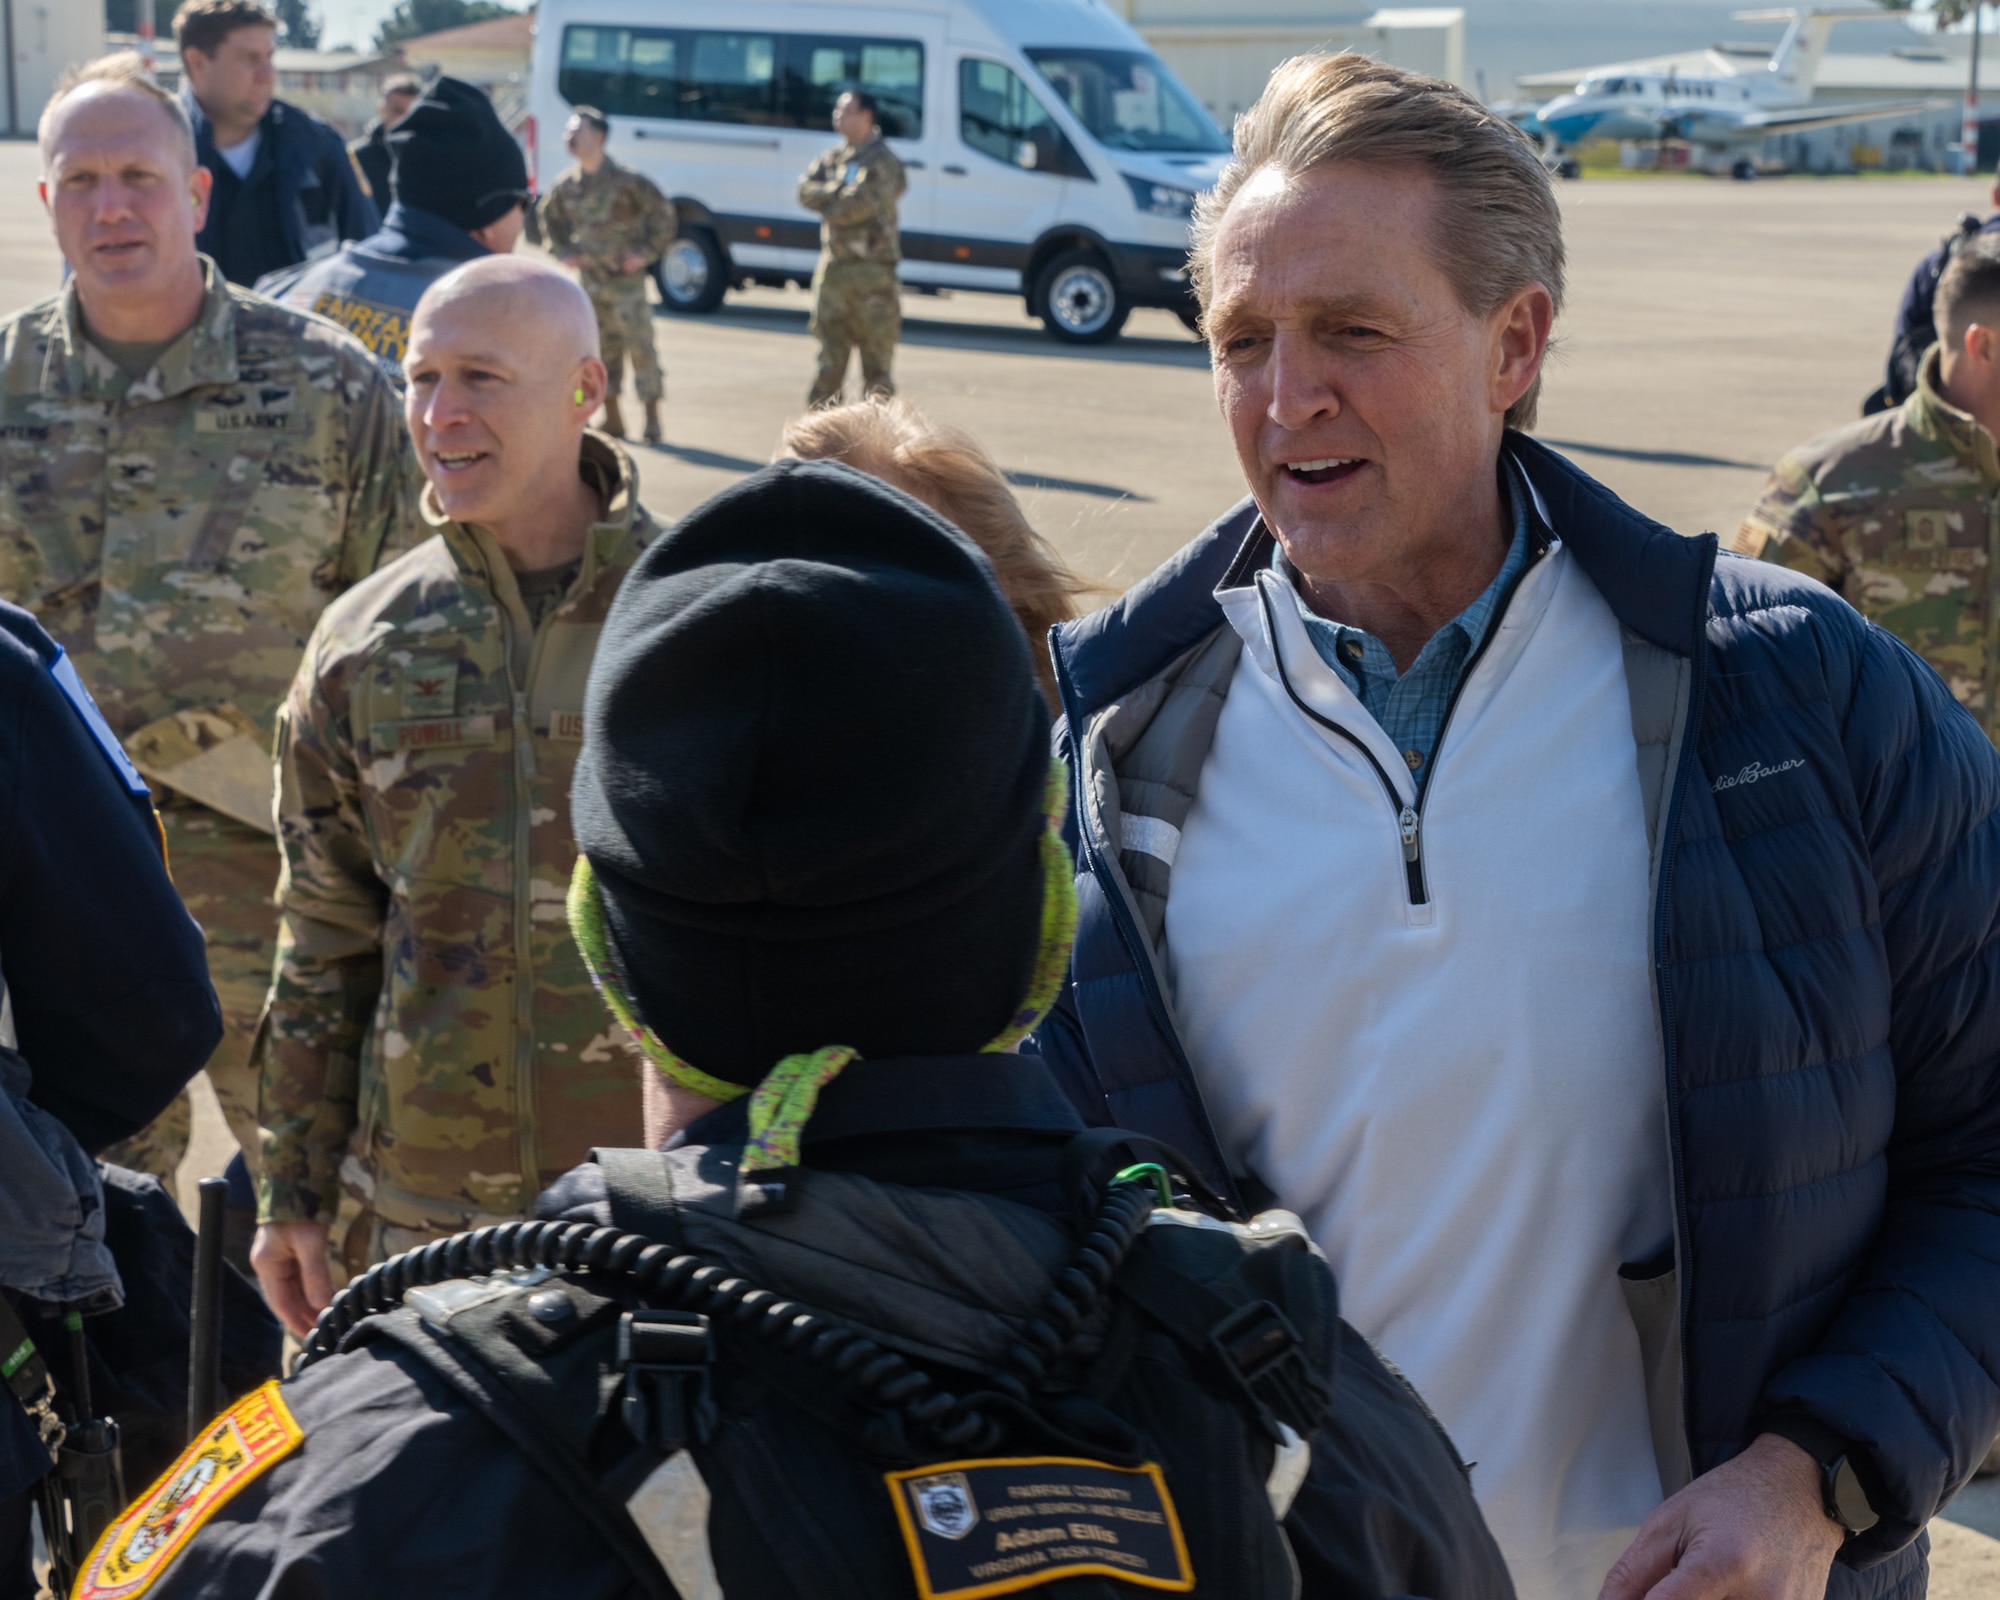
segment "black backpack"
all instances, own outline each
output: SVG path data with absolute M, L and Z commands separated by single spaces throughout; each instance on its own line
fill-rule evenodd
M 1417 1399 L 1338 1318 L 1334 1278 L 1291 1215 L 1274 1211 L 1237 1225 L 1174 1201 L 1165 1161 L 1089 1182 L 1111 1153 L 1148 1142 L 1101 1129 L 1073 1141 L 1066 1165 L 1082 1222 L 1075 1234 L 1044 1213 L 982 1194 L 912 1189 L 806 1168 L 744 1181 L 735 1148 L 600 1152 L 612 1224 L 542 1222 L 479 1230 L 384 1263 L 348 1289 L 308 1345 L 308 1356 L 389 1340 L 444 1377 L 540 1466 L 651 1596 L 693 1600 L 715 1582 L 734 1600 L 882 1600 L 1042 1588 L 1065 1600 L 1113 1600 L 1143 1587 L 1240 1600 L 1415 1594 L 1505 1600 L 1512 1592 L 1449 1443 Z M 707 1504 L 696 1534 L 673 1520 L 692 1482 Z M 1279 1521 L 1297 1496 L 1303 1509 L 1285 1537 Z

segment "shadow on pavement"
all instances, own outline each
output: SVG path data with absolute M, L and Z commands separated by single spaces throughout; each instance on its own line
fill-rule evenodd
M 769 463 L 696 447 L 676 445 L 669 442 L 649 445 L 628 440 L 628 447 L 646 449 L 674 457 L 690 465 L 717 470 L 741 473 L 756 472 Z
M 1100 346 L 1060 344 L 1037 327 L 949 321 L 926 315 L 911 316 L 906 310 L 900 342 L 906 345 L 992 352 L 1034 353 L 1076 359 L 1205 369 L 1209 364 L 1206 346 L 1189 340 L 1125 335 Z M 805 333 L 809 314 L 805 309 L 725 304 L 707 316 L 713 321 L 742 328 L 791 334 Z
M 1028 472 L 1003 469 L 1003 475 L 1010 484 L 1018 488 L 1039 489 L 1072 493 L 1109 499 L 1151 503 L 1153 497 L 1120 486 Z
M 1556 450 L 1576 452 L 1644 463 L 1672 466 L 1737 468 L 1760 471 L 1768 470 L 1771 463 L 1739 460 L 1702 454 L 1671 451 L 1651 451 L 1600 445 L 1579 441 L 1540 437 L 1541 442 Z

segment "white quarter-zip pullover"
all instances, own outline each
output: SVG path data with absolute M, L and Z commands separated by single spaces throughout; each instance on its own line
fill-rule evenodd
M 1218 595 L 1245 644 L 1175 857 L 1165 923 L 1166 960 L 1179 1022 L 1224 1148 L 1303 1216 L 1339 1276 L 1344 1315 L 1410 1377 L 1474 1467 L 1472 1484 L 1524 1600 L 1593 1600 L 1604 1574 L 1660 1497 L 1637 1336 L 1616 1279 L 1619 1266 L 1657 1253 L 1672 1237 L 1662 1061 L 1650 978 L 1648 852 L 1618 623 L 1561 544 L 1529 568 L 1448 717 L 1422 797 L 1399 751 L 1315 650 L 1278 574 Z

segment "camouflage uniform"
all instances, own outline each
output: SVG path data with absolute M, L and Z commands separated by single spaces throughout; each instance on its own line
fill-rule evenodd
M 135 380 L 85 339 L 74 289 L 0 323 L 0 594 L 29 607 L 70 654 L 109 722 L 156 785 L 176 886 L 204 931 L 227 1031 L 208 1069 L 233 1133 L 256 1160 L 255 1093 L 246 1058 L 272 964 L 278 855 L 270 833 L 269 738 L 275 715 L 318 614 L 336 593 L 373 570 L 394 540 L 407 539 L 417 471 L 394 394 L 365 350 L 343 332 L 233 287 L 205 260 L 206 300 L 193 325 Z M 117 1158 L 171 1180 L 187 1143 L 187 1099 L 117 1151 Z M 227 815 L 198 800 L 233 759 L 239 781 Z M 185 790 L 165 788 L 156 774 L 193 757 Z
M 575 855 L 568 808 L 589 664 L 610 599 L 655 527 L 635 499 L 631 462 L 607 440 L 587 435 L 582 466 L 608 507 L 565 594 L 534 625 L 503 554 L 484 530 L 444 520 L 426 494 L 424 515 L 439 534 L 344 597 L 321 619 L 279 722 L 281 878 L 279 958 L 258 1054 L 265 1147 L 259 1218 L 337 1223 L 336 1256 L 351 1272 L 388 1252 L 483 1222 L 525 1216 L 540 1189 L 597 1145 L 630 1142 L 641 1114 L 637 1062 L 595 991 L 569 932 L 564 903 Z
M 1852 605 L 1924 656 L 1993 738 L 2000 730 L 2000 632 L 1993 585 L 2000 580 L 2000 468 L 1993 435 L 1939 394 L 1939 355 L 1935 346 L 1923 361 L 1916 391 L 1903 404 L 1821 436 L 1784 456 L 1736 538 L 1736 548 L 1806 573 L 1840 592 Z
M 798 203 L 821 216 L 822 250 L 815 272 L 811 329 L 819 343 L 819 364 L 808 398 L 809 407 L 838 402 L 844 388 L 851 350 L 859 348 L 865 395 L 894 395 L 891 366 L 900 331 L 900 304 L 896 270 L 900 255 L 897 203 L 907 186 L 903 167 L 878 129 L 858 148 L 845 142 L 820 156 L 798 183 Z
M 628 251 L 658 261 L 677 233 L 675 208 L 649 179 L 618 164 L 607 155 L 595 174 L 574 165 L 562 174 L 542 201 L 539 216 L 550 249 L 560 257 L 579 256 L 581 281 L 597 314 L 602 358 L 609 375 L 609 391 L 614 397 L 621 391 L 625 356 L 631 356 L 636 388 L 642 403 L 658 403 L 664 396 L 664 380 L 656 353 L 645 272 L 625 273 L 620 263 Z

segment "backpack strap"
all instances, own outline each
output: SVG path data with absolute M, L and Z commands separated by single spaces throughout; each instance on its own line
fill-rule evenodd
M 1283 1308 L 1234 1274 L 1204 1283 L 1141 1244 L 1122 1266 L 1115 1281 L 1117 1293 L 1130 1301 L 1183 1345 L 1195 1360 L 1219 1372 L 1276 1443 L 1284 1441 L 1278 1423 L 1290 1426 L 1300 1438 L 1310 1438 L 1325 1418 L 1329 1400 L 1327 1373 L 1319 1370 L 1315 1349 Z
M 604 1177 L 612 1224 L 624 1231 L 641 1233 L 681 1250 L 690 1246 L 685 1222 L 698 1213 L 729 1220 L 783 1209 L 790 1203 L 783 1182 L 745 1181 L 740 1177 L 743 1145 L 682 1146 L 662 1151 L 643 1149 L 596 1149 L 590 1153 Z
M 535 1288 L 498 1286 L 490 1293 L 471 1292 L 464 1310 L 414 1303 L 360 1325 L 342 1349 L 377 1340 L 394 1344 L 434 1373 L 527 1456 L 575 1513 L 588 1523 L 651 1600 L 679 1600 L 678 1593 L 623 1504 L 661 1455 L 643 1448 L 629 1453 L 608 1472 L 590 1459 L 591 1442 L 618 1391 L 603 1386 L 598 1376 L 611 1357 L 619 1307 L 559 1276 Z M 553 1291 L 569 1299 L 572 1310 L 560 1324 L 550 1325 L 526 1309 L 529 1295 Z
M 684 1244 L 672 1170 L 664 1152 L 645 1149 L 594 1149 L 590 1155 L 603 1173 L 613 1226 L 628 1232 L 641 1233 L 675 1247 Z

